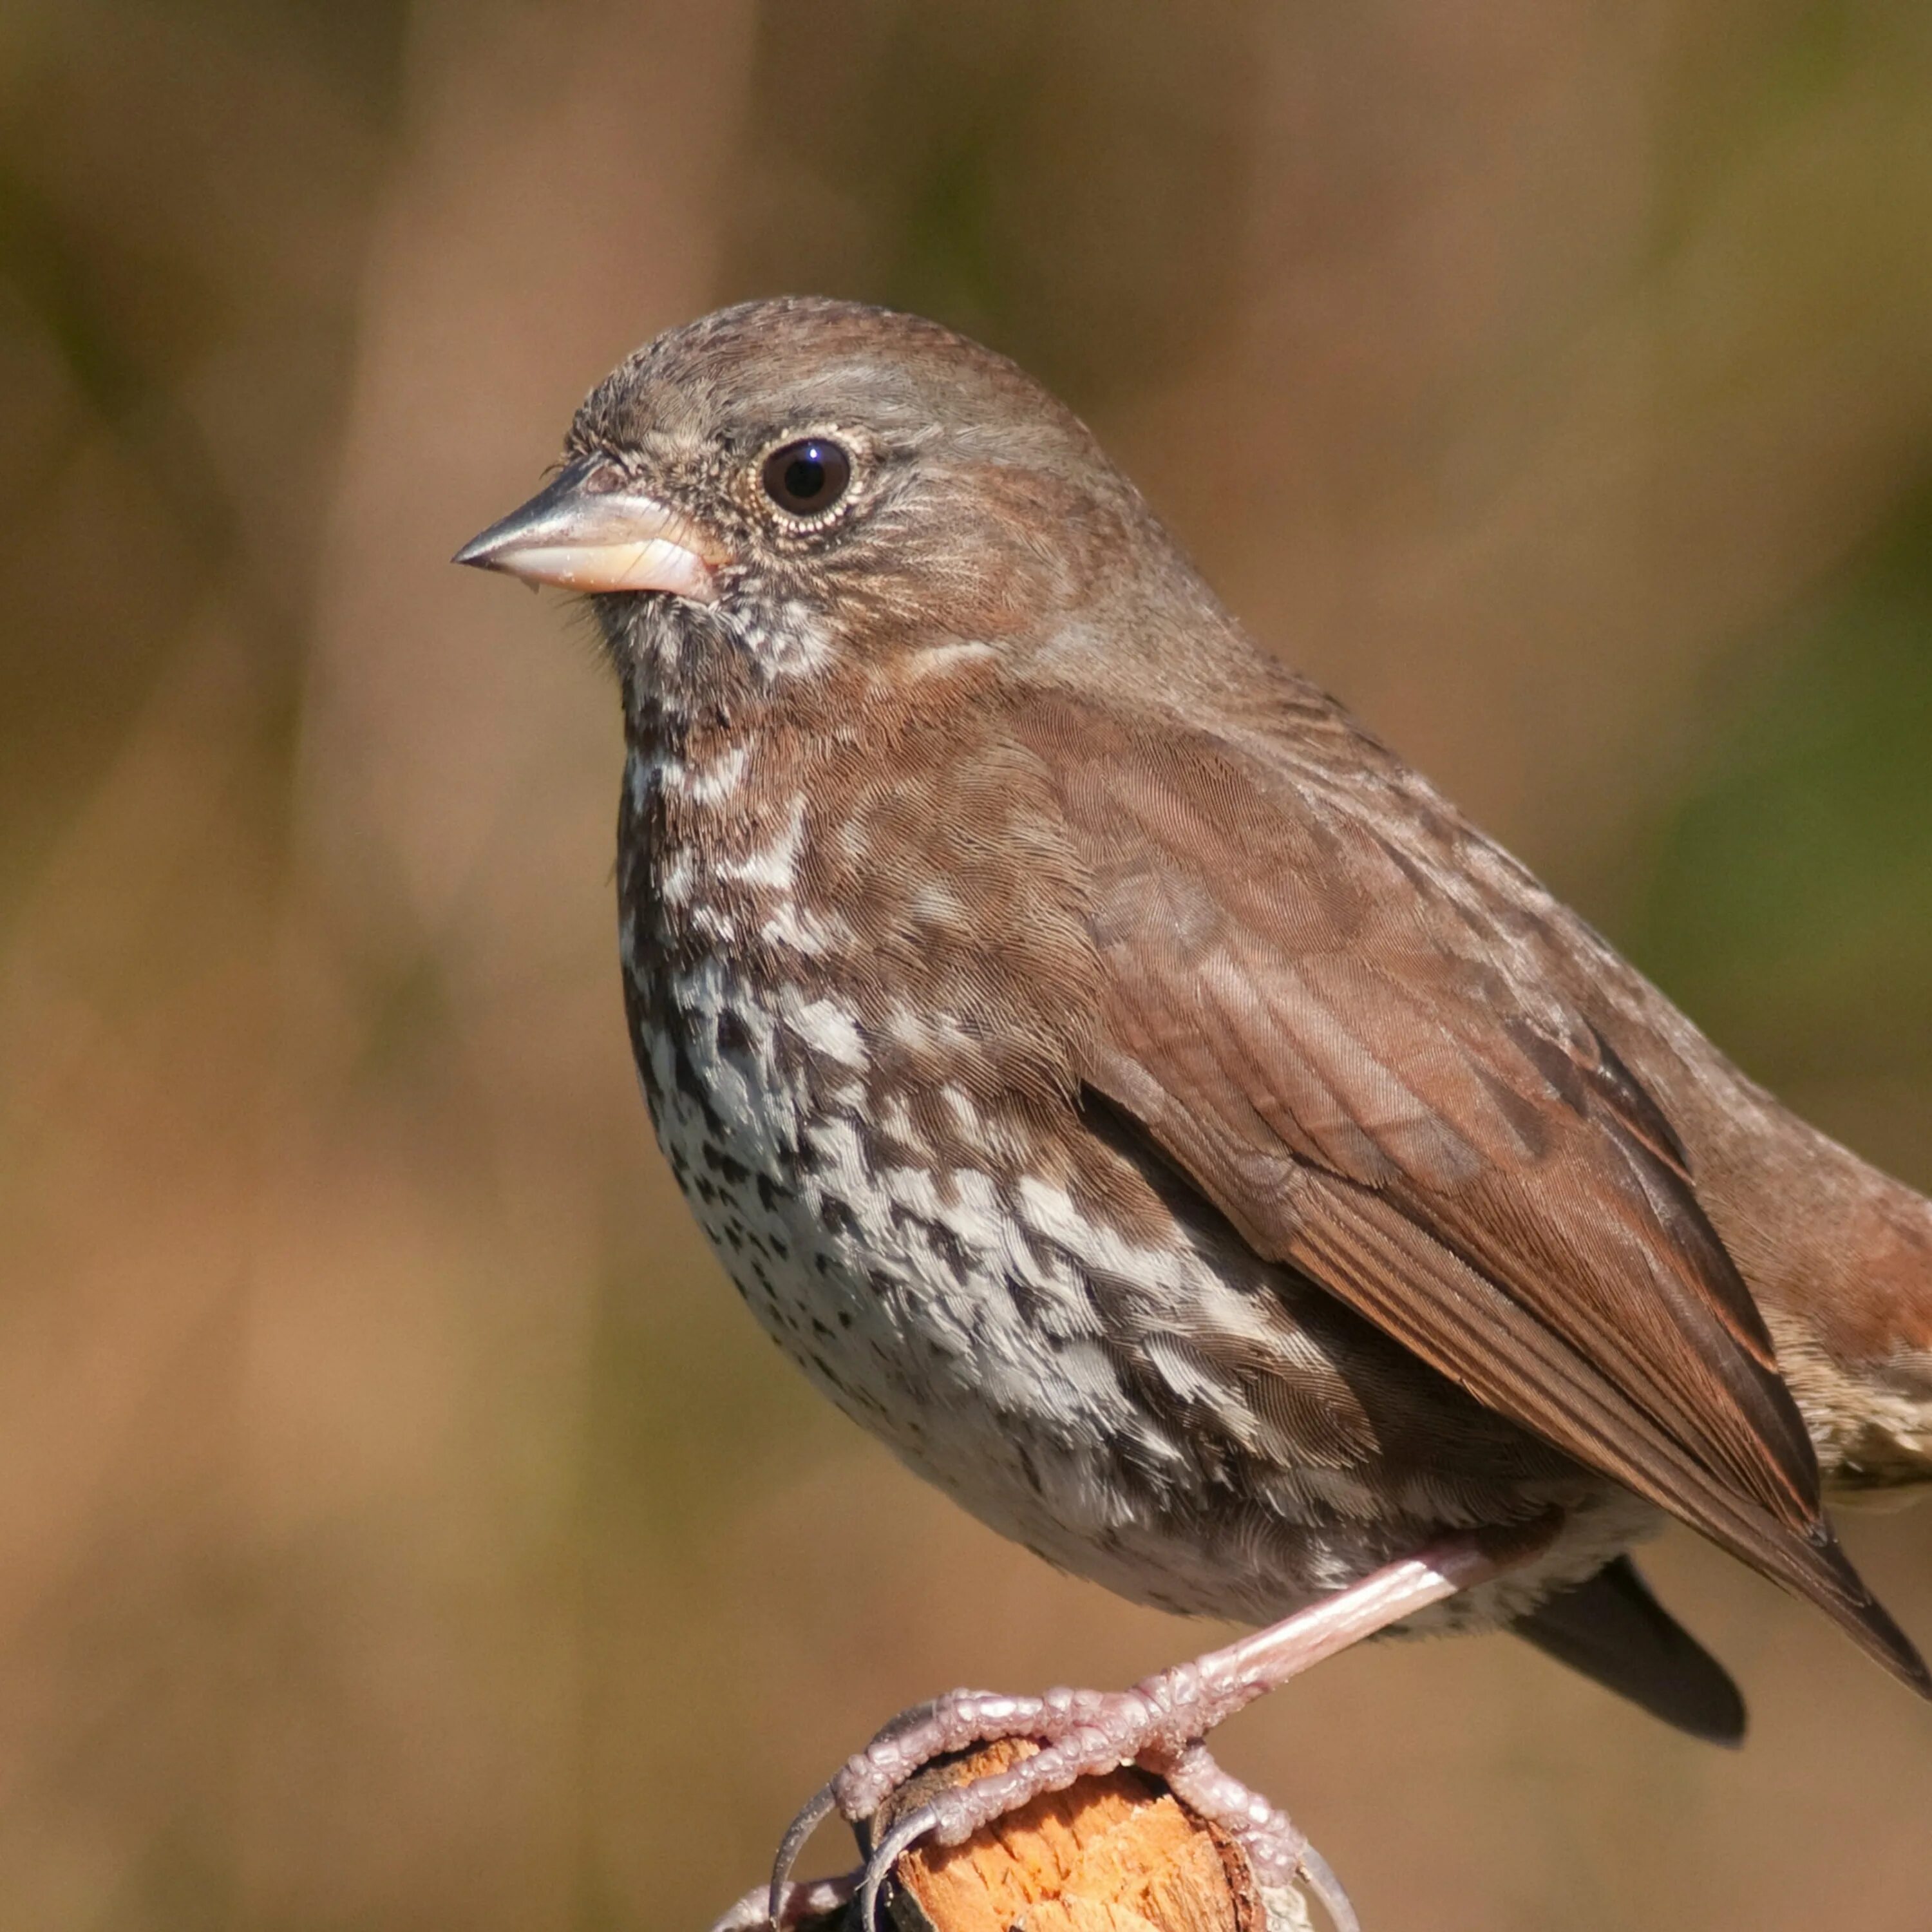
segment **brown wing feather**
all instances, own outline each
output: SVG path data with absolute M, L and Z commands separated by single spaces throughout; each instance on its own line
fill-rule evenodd
M 1016 727 L 1054 774 L 1068 830 L 1087 869 L 1102 1005 L 1084 1073 L 1090 1086 L 1136 1116 L 1259 1252 L 1297 1265 L 1487 1404 L 1666 1508 L 1759 1568 L 1817 1600 L 1892 1670 L 1925 1688 L 1924 1668 L 1840 1554 L 1821 1516 L 1816 1456 L 1747 1287 L 1696 1199 L 1682 1144 L 1660 1109 L 1593 1028 L 1539 974 L 1522 927 L 1546 901 L 1494 848 L 1480 847 L 1510 893 L 1431 848 L 1441 804 L 1388 760 L 1336 777 L 1286 745 L 1278 758 L 1166 724 L 1117 721 L 1070 700 L 1043 700 Z

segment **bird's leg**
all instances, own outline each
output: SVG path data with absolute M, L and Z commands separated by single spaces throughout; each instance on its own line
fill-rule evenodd
M 961 1690 L 908 1712 L 886 1726 L 801 1812 L 782 1844 L 768 1899 L 774 1921 L 796 1856 L 812 1831 L 835 1808 L 851 1821 L 871 1818 L 886 1797 L 933 1756 L 1008 1737 L 1035 1738 L 1043 1748 L 1004 1770 L 940 1793 L 903 1819 L 874 1845 L 860 1888 L 859 1932 L 873 1932 L 878 1889 L 900 1854 L 926 1836 L 950 1846 L 1040 1796 L 1132 1762 L 1170 1780 L 1184 1800 L 1237 1838 L 1267 1868 L 1288 1862 L 1322 1895 L 1334 1882 L 1286 1820 L 1218 1768 L 1199 1745 L 1208 1732 L 1263 1694 L 1356 1642 L 1524 1562 L 1546 1547 L 1556 1526 L 1548 1520 L 1504 1534 L 1468 1532 L 1444 1538 L 1274 1624 L 1116 1693 L 1059 1688 L 1035 1699 Z

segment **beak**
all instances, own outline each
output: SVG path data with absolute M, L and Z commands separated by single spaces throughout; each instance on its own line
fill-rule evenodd
M 718 601 L 713 572 L 729 557 L 717 542 L 682 514 L 632 486 L 621 471 L 606 458 L 593 455 L 572 464 L 529 502 L 477 536 L 455 554 L 454 562 L 504 572 L 532 584 L 549 584 L 582 592 L 664 592 L 704 604 Z

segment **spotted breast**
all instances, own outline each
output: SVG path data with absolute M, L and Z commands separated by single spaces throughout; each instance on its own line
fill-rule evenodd
M 783 728 L 759 729 L 756 697 L 740 692 L 722 724 L 664 679 L 634 707 L 620 824 L 621 949 L 635 1054 L 659 1142 L 696 1216 L 754 1315 L 824 1394 L 977 1516 L 1060 1565 L 1162 1608 L 1262 1620 L 1342 1586 L 1442 1527 L 1515 1520 L 1560 1506 L 1571 1526 L 1552 1564 L 1436 1613 L 1460 1625 L 1502 1618 L 1649 1529 L 1654 1513 L 1478 1405 L 1294 1271 L 1262 1261 L 1114 1115 L 1067 1089 L 1043 1034 L 1000 1013 L 1002 983 L 1039 976 L 966 916 L 1002 865 L 1036 860 L 1033 840 L 987 841 L 984 812 L 1011 817 L 1029 776 L 1003 754 L 986 795 L 950 815 L 932 810 L 930 761 L 957 763 L 958 733 L 898 726 L 893 784 L 856 784 L 837 734 L 799 734 L 791 692 Z M 916 826 L 930 861 L 914 869 L 872 863 Z M 974 661 L 956 656 L 925 675 L 970 686 Z M 1044 898 L 1033 909 L 1036 934 L 1056 918 Z

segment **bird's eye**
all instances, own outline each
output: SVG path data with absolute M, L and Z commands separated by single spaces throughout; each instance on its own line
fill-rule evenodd
M 763 464 L 762 480 L 766 493 L 776 505 L 794 516 L 808 517 L 829 509 L 842 497 L 850 482 L 851 465 L 848 453 L 837 444 L 820 436 L 788 443 L 772 452 Z

